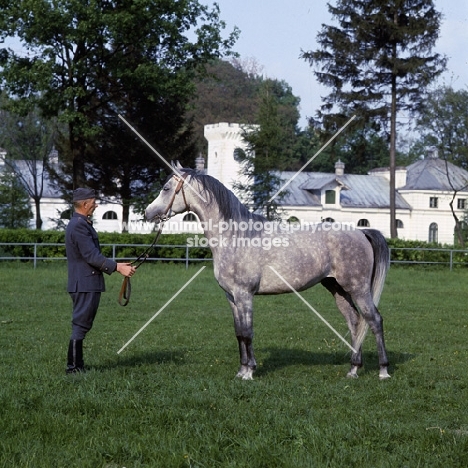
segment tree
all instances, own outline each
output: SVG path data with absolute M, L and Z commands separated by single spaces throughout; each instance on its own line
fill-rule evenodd
M 328 127 L 338 127 L 353 114 L 359 114 L 362 124 L 369 121 L 389 123 L 390 195 L 390 223 L 391 237 L 397 237 L 395 213 L 395 186 L 397 115 L 400 111 L 414 112 L 419 109 L 428 85 L 445 69 L 446 59 L 432 51 L 439 34 L 441 14 L 436 11 L 433 0 L 337 0 L 336 7 L 329 4 L 329 10 L 340 26 L 324 26 L 316 38 L 322 49 L 302 53 L 302 57 L 316 68 L 315 74 L 319 82 L 333 89 L 325 98 L 320 114 Z
M 0 227 L 12 229 L 23 228 L 28 228 L 32 213 L 29 204 L 29 199 L 28 195 L 12 170 L 7 167 L 0 175 Z
M 54 122 L 41 118 L 37 111 L 33 110 L 25 116 L 19 116 L 6 111 L 0 111 L 0 145 L 8 150 L 8 157 L 3 157 L 3 161 L 29 196 L 34 201 L 36 217 L 36 229 L 40 230 L 42 226 L 42 221 L 40 205 L 43 194 L 46 175 L 46 169 L 50 154 L 53 148 L 55 133 L 55 127 Z
M 285 196 L 286 192 L 282 192 L 271 201 L 270 200 L 281 187 L 283 181 L 277 173 L 284 169 L 292 154 L 292 149 L 295 143 L 297 118 L 294 123 L 290 118 L 280 111 L 280 101 L 290 98 L 287 87 L 277 87 L 277 82 L 267 80 L 262 88 L 261 103 L 257 119 L 258 127 L 246 127 L 243 138 L 247 145 L 247 152 L 239 152 L 238 156 L 243 164 L 241 172 L 247 182 L 235 184 L 235 188 L 241 192 L 243 197 L 252 208 L 254 212 L 259 212 L 265 215 L 267 219 L 273 220 L 279 217 L 278 205 L 281 198 Z
M 85 2 L 72 0 L 19 0 L 14 2 L 0 0 L 0 39 L 17 36 L 28 51 L 28 56 L 21 56 L 9 49 L 2 49 L 0 56 L 0 78 L 5 90 L 17 99 L 13 102 L 17 108 L 22 110 L 36 104 L 46 116 L 57 116 L 68 125 L 68 148 L 61 153 L 70 157 L 73 173 L 73 186 L 86 184 L 86 165 L 97 137 L 103 136 L 105 130 L 100 124 L 109 116 L 115 120 L 115 113 L 131 95 L 127 92 L 132 85 L 141 93 L 147 85 L 146 102 L 160 103 L 174 95 L 176 88 L 186 103 L 193 90 L 193 80 L 198 66 L 229 51 L 237 36 L 237 29 L 226 39 L 222 39 L 221 32 L 225 25 L 219 18 L 219 8 L 215 3 L 212 9 L 202 5 L 196 0 L 179 1 L 135 0 L 90 0 Z M 185 108 L 177 107 L 170 111 L 185 112 Z M 146 117 L 139 115 L 137 123 Z M 166 128 L 168 134 L 174 129 Z
M 251 125 L 256 123 L 259 105 L 259 89 L 262 78 L 258 75 L 245 72 L 238 61 L 215 60 L 206 67 L 206 73 L 200 76 L 196 83 L 197 91 L 195 96 L 191 103 L 191 109 L 190 114 L 193 119 L 198 152 L 204 152 L 206 148 L 206 141 L 203 136 L 205 125 L 220 122 L 228 122 Z
M 468 170 L 468 91 L 464 89 L 458 91 L 449 86 L 443 86 L 431 92 L 428 96 L 424 103 L 422 111 L 417 123 L 417 129 L 421 135 L 422 145 L 426 147 L 433 147 L 437 148 L 439 156 L 444 159 L 464 168 Z

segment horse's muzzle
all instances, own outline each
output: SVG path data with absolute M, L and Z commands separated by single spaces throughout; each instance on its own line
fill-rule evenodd
M 145 212 L 145 216 L 148 222 L 163 222 L 167 221 L 173 214 L 171 209 L 168 213 L 162 214 L 150 214 L 147 212 Z

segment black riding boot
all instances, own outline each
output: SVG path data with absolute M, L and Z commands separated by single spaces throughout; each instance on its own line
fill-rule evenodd
M 68 374 L 80 372 L 85 372 L 83 357 L 83 340 L 70 340 L 69 344 L 68 353 L 67 367 L 66 372 Z

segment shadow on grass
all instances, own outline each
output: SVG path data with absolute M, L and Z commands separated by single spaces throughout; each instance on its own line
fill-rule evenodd
M 311 366 L 322 366 L 350 364 L 350 354 L 342 352 L 316 352 L 297 349 L 290 349 L 270 347 L 261 350 L 269 355 L 262 360 L 262 365 L 257 368 L 256 375 L 258 377 L 274 372 L 285 367 L 298 365 Z M 398 370 L 398 366 L 414 358 L 415 354 L 387 351 L 389 362 L 390 362 L 389 371 L 391 373 Z M 361 375 L 374 372 L 379 369 L 377 352 L 363 352 L 363 367 L 359 372 Z

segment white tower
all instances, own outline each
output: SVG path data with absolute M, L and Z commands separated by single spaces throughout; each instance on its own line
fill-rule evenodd
M 242 135 L 244 129 L 240 124 L 223 122 L 215 124 L 205 125 L 204 130 L 204 135 L 208 142 L 207 170 L 207 174 L 217 179 L 226 186 L 229 190 L 233 191 L 233 184 L 242 180 L 240 172 L 241 164 L 235 159 L 235 150 L 238 149 L 246 150 L 246 144 L 243 140 Z

